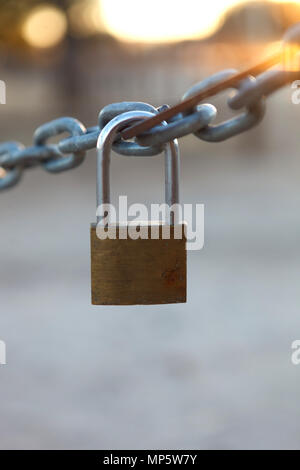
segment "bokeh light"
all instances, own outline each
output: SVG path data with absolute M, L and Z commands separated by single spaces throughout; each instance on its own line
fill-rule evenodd
M 104 31 L 105 27 L 102 20 L 101 11 L 101 5 L 99 0 L 82 0 L 76 2 L 69 7 L 68 12 L 68 18 L 70 22 L 71 29 L 73 34 L 80 36 L 87 36 L 99 33 Z
M 47 4 L 43 4 L 30 11 L 24 22 L 22 29 L 22 33 L 23 37 L 30 46 L 38 48 L 48 48 L 57 45 L 63 38 L 67 29 L 67 21 L 64 12 L 58 8 Z

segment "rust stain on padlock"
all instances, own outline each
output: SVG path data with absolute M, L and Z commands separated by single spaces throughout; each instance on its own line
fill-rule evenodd
M 174 269 L 170 269 L 165 271 L 162 273 L 162 277 L 164 280 L 166 285 L 172 286 L 178 282 L 183 280 L 181 271 L 180 266 L 176 259 L 176 266 Z

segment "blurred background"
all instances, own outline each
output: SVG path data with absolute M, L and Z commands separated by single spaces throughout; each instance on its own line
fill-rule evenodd
M 7 345 L 7 366 L 0 366 L 0 449 L 143 449 L 195 449 L 300 448 L 300 369 L 291 364 L 291 342 L 300 337 L 299 298 L 300 257 L 299 240 L 300 169 L 298 107 L 291 102 L 291 88 L 287 86 L 268 100 L 266 117 L 258 127 L 223 143 L 205 143 L 192 136 L 181 139 L 181 202 L 205 203 L 205 249 L 188 253 L 188 304 L 126 307 L 96 307 L 90 305 L 89 223 L 95 221 L 95 151 L 90 151 L 82 167 L 54 176 L 39 168 L 25 173 L 19 186 L 0 194 L 1 219 L 0 230 L 0 337 Z M 97 114 L 104 105 L 124 100 L 145 101 L 155 105 L 178 102 L 188 87 L 224 67 L 242 69 L 265 58 L 275 50 L 285 29 L 300 19 L 300 2 L 223 0 L 198 1 L 68 0 L 54 2 L 4 0 L 0 2 L 0 79 L 7 83 L 7 103 L 0 106 L 0 141 L 17 140 L 31 146 L 33 130 L 41 124 L 62 115 L 75 116 L 87 126 L 97 125 Z M 159 202 L 164 198 L 162 156 L 144 159 L 115 156 L 112 162 L 114 201 L 119 194 L 127 194 L 130 202 Z M 211 101 L 219 106 L 221 119 L 226 101 L 226 93 Z

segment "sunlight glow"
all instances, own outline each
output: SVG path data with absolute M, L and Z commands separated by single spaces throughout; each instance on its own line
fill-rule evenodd
M 45 4 L 31 10 L 24 23 L 22 29 L 23 36 L 29 45 L 39 48 L 44 48 L 56 46 L 61 41 L 65 34 L 67 29 L 67 21 L 64 12 L 59 9 L 48 4 Z
M 206 37 L 214 32 L 222 22 L 227 9 L 237 4 L 241 3 L 241 0 L 209 0 L 204 3 L 203 0 L 186 0 L 182 1 L 170 0 L 153 0 L 149 1 L 137 0 L 100 0 L 103 18 L 108 31 L 120 39 L 127 41 L 156 42 L 163 42 Z
M 252 2 L 254 3 L 258 0 L 210 0 L 206 1 L 202 0 L 99 0 L 102 14 L 102 19 L 106 27 L 107 31 L 122 41 L 151 43 L 177 41 L 188 39 L 201 39 L 210 35 L 215 32 L 224 20 L 225 16 L 231 8 L 240 4 Z M 265 0 L 271 3 L 292 3 L 299 4 L 300 0 Z

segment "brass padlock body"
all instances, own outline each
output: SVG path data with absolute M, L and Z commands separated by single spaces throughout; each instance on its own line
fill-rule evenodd
M 177 226 L 170 226 L 170 239 L 162 239 L 162 226 L 159 226 L 159 239 L 154 239 L 150 237 L 151 226 L 143 227 L 149 230 L 149 239 L 132 239 L 128 235 L 126 239 L 119 239 L 119 227 L 116 231 L 117 239 L 99 239 L 96 232 L 96 224 L 91 224 L 91 265 L 92 305 L 120 305 L 181 303 L 186 302 L 186 241 L 184 233 L 184 224 L 181 225 L 182 235 L 181 239 L 174 238 L 174 231 Z M 120 229 L 127 231 L 128 227 L 123 227 Z M 103 226 L 100 230 L 106 230 Z

